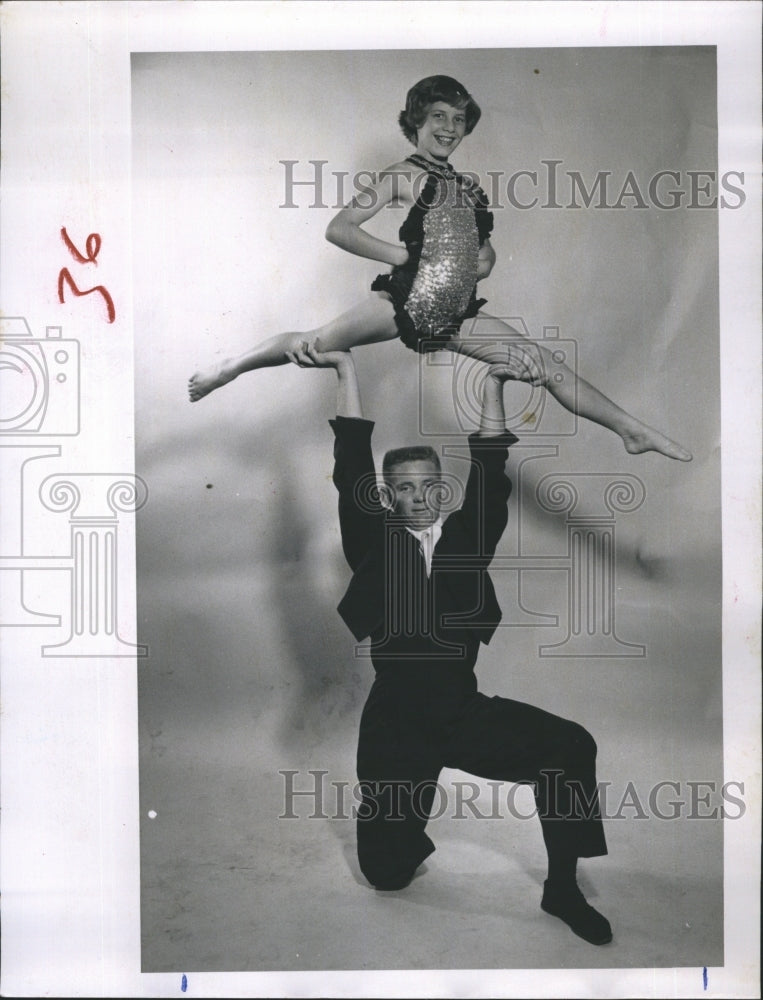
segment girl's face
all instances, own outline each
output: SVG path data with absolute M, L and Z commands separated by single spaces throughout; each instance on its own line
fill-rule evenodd
M 464 136 L 466 127 L 466 118 L 465 111 L 454 107 L 444 102 L 436 102 L 430 106 L 424 121 L 417 130 L 417 153 L 426 157 L 442 160 L 446 160 L 450 154 L 460 143 Z

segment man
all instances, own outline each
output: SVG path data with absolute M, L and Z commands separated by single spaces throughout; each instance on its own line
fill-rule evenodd
M 323 352 L 306 344 L 289 359 L 302 367 L 334 368 L 338 377 L 337 417 L 330 422 L 335 434 L 333 483 L 337 486 L 343 550 L 354 575 L 338 609 L 358 642 L 369 636 L 376 677 L 361 717 L 357 763 L 362 798 L 357 825 L 359 866 L 378 890 L 400 890 L 409 883 L 421 862 L 435 849 L 425 830 L 441 768 L 456 768 L 485 778 L 532 784 L 550 865 L 540 906 L 592 944 L 606 944 L 613 938 L 609 922 L 586 902 L 576 883 L 576 859 L 607 854 L 596 789 L 595 742 L 583 727 L 521 702 L 479 694 L 474 670 L 481 643 L 489 643 L 502 616 L 487 568 L 505 527 L 511 484 L 504 471 L 509 446 L 518 440 L 506 430 L 502 388 L 508 379 L 534 380 L 522 355 L 489 369 L 484 385 L 480 429 L 469 437 L 471 466 L 462 504 L 444 520 L 439 514 L 443 484 L 438 455 L 430 448 L 405 448 L 386 453 L 383 465 L 384 485 L 379 493 L 371 447 L 372 422 L 364 419 L 354 365 L 350 352 Z

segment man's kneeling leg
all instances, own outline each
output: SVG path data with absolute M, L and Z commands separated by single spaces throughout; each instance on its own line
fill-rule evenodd
M 419 866 L 436 848 L 424 831 L 428 812 L 416 807 L 415 785 L 409 781 L 367 781 L 361 783 L 362 800 L 357 812 L 357 842 L 359 865 L 363 874 L 376 889 L 390 891 L 402 889 L 409 884 Z

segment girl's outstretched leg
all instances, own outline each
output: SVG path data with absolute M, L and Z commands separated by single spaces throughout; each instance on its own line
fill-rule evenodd
M 536 343 L 529 343 L 518 331 L 499 320 L 481 314 L 479 318 L 479 339 L 460 338 L 451 342 L 450 349 L 489 363 L 506 361 L 507 354 L 521 350 L 527 359 L 528 380 L 542 385 L 568 410 L 608 428 L 620 436 L 627 451 L 634 454 L 653 450 L 678 461 L 691 461 L 692 454 L 681 445 L 629 414 L 584 379 L 578 376 L 563 363 L 555 361 L 551 351 Z
M 650 426 L 637 419 L 618 406 L 588 382 L 576 375 L 566 365 L 550 362 L 554 369 L 549 380 L 544 384 L 550 393 L 569 410 L 611 429 L 621 437 L 626 451 L 632 454 L 655 451 L 675 460 L 688 462 L 692 460 L 692 454 L 681 445 Z
M 302 332 L 285 332 L 264 340 L 253 349 L 236 358 L 228 358 L 213 366 L 197 372 L 189 379 L 188 390 L 191 401 L 196 401 L 231 381 L 244 372 L 289 363 L 285 352 L 295 352 L 304 342 L 313 343 L 319 339 L 322 352 L 348 350 L 354 347 L 392 339 L 398 335 L 394 319 L 394 309 L 390 300 L 379 294 L 349 310 L 334 320 L 318 328 Z

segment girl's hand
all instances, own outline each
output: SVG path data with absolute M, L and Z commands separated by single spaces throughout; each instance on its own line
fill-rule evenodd
M 489 276 L 493 268 L 493 263 L 488 260 L 484 259 L 478 261 L 477 265 L 476 280 L 481 281 Z
M 547 379 L 541 364 L 533 355 L 530 349 L 518 344 L 507 344 L 507 358 L 505 362 L 491 364 L 488 373 L 489 377 L 501 384 L 509 380 L 523 381 L 535 385 L 546 385 Z
M 496 261 L 496 255 L 494 249 L 487 238 L 481 247 L 479 251 L 477 267 L 477 282 L 489 276 Z
M 350 351 L 337 351 L 321 352 L 320 347 L 320 341 L 317 340 L 313 343 L 303 342 L 298 350 L 285 352 L 289 361 L 302 368 L 329 368 L 338 369 L 352 362 L 352 356 Z
M 350 351 L 321 351 L 319 339 L 313 343 L 303 342 L 297 350 L 285 352 L 290 361 L 302 368 L 315 368 L 334 369 L 337 374 L 337 416 L 355 419 L 364 419 L 354 362 Z

